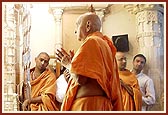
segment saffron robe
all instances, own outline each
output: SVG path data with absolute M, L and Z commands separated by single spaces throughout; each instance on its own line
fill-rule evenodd
M 71 111 L 81 110 L 86 111 L 84 110 L 91 111 L 95 110 L 98 111 L 105 111 L 112 110 L 111 102 L 110 101 L 107 97 L 101 96 L 90 96 L 86 97 L 82 97 L 78 98 L 77 99 L 73 101 L 73 105 L 71 107 Z
M 56 105 L 56 86 L 55 88 L 56 84 L 56 77 L 53 72 L 49 69 L 46 69 L 39 77 L 33 80 L 31 75 L 30 83 L 31 85 L 31 97 L 34 98 L 40 96 L 42 96 L 42 103 L 31 104 L 30 107 L 32 112 L 33 111 L 53 111 L 58 110 L 57 106 Z M 34 68 L 30 70 L 31 74 L 32 74 L 35 68 Z
M 127 111 L 141 111 L 142 105 L 142 94 L 139 87 L 138 81 L 135 75 L 128 70 L 127 69 L 124 71 L 119 71 L 119 75 L 120 79 L 122 79 L 124 83 L 128 85 L 133 89 L 133 93 L 134 93 L 133 97 L 130 95 L 124 87 L 122 87 L 122 94 L 123 98 L 124 110 Z
M 108 99 L 110 103 L 108 103 L 111 108 L 107 108 L 108 109 L 107 110 L 112 110 L 116 111 L 123 110 L 123 105 L 122 101 L 121 88 L 120 82 L 118 74 L 117 64 L 115 59 L 116 49 L 112 43 L 112 42 L 107 36 L 103 36 L 101 32 L 96 32 L 87 36 L 87 37 L 81 46 L 75 54 L 72 60 L 71 67 L 71 73 L 84 76 L 87 77 L 97 80 L 97 81 L 106 94 L 107 96 L 106 98 Z M 68 84 L 68 88 L 64 99 L 61 108 L 62 111 L 67 111 L 71 110 L 72 107 L 74 102 L 78 100 L 79 99 L 75 100 L 75 96 L 77 93 L 79 84 L 75 81 L 72 79 L 70 79 Z M 87 106 L 98 106 L 96 105 L 95 105 L 94 101 L 90 101 L 94 103 L 90 104 L 85 105 Z M 88 109 L 84 107 L 79 110 L 81 111 L 87 111 Z M 99 108 L 95 109 L 93 110 L 100 110 Z M 101 110 L 105 110 L 107 109 L 105 108 Z M 99 100 L 99 98 L 96 99 Z M 100 102 L 99 105 L 101 104 Z

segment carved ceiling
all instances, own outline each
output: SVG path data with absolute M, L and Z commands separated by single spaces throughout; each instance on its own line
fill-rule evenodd
M 51 10 L 51 11 L 55 9 L 61 9 L 65 12 L 63 13 L 83 13 L 88 12 L 91 6 L 92 5 L 95 10 L 95 11 L 99 11 L 104 10 L 105 14 L 107 11 L 105 11 L 109 9 L 108 8 L 113 4 L 105 3 L 100 3 L 102 4 L 98 3 L 100 4 L 94 3 L 54 3 L 54 4 L 52 3 L 50 4 L 49 5 L 49 10 Z

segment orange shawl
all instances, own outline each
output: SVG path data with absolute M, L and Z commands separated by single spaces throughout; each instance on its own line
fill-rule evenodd
M 56 78 L 54 74 L 54 73 L 51 72 L 51 70 L 47 69 L 37 78 L 38 79 L 32 80 L 32 77 L 30 81 L 31 87 L 31 95 L 32 99 L 34 97 L 42 96 L 42 103 L 31 104 L 31 111 L 54 111 L 59 109 L 56 106 L 55 98 L 56 90 Z M 31 75 L 33 70 L 34 71 L 35 68 L 34 68 L 32 69 L 31 70 Z
M 122 99 L 120 88 L 120 84 L 115 56 L 116 50 L 111 41 L 107 36 L 103 36 L 101 32 L 96 32 L 88 36 L 84 42 L 78 50 L 72 60 L 71 68 L 71 72 L 75 74 L 85 76 L 94 79 L 98 80 L 97 81 L 100 85 L 107 95 L 107 99 L 108 97 L 111 102 L 113 107 L 112 110 L 123 110 Z M 65 97 L 62 104 L 61 109 L 61 110 L 66 111 L 71 109 L 71 105 L 73 104 L 74 98 L 77 92 L 78 84 L 77 82 L 73 81 L 73 79 L 71 79 L 68 85 L 68 89 Z
M 130 86 L 131 87 L 132 87 L 134 95 L 133 94 L 133 99 L 132 96 L 126 91 L 128 90 L 124 90 L 126 89 L 122 87 L 123 102 L 124 106 L 124 110 L 129 111 L 141 111 L 142 103 L 142 94 L 141 94 L 139 86 L 138 81 L 135 75 L 128 70 L 124 70 L 126 71 L 119 71 L 119 75 L 120 79 L 122 79 L 124 83 Z

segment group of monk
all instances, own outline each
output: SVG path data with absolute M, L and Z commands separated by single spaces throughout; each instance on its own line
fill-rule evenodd
M 142 111 L 142 98 L 143 94 L 140 90 L 139 84 L 135 74 L 126 69 L 126 58 L 124 52 L 118 52 L 110 39 L 105 35 L 100 32 L 101 26 L 101 22 L 99 18 L 96 14 L 91 12 L 83 14 L 77 19 L 76 23 L 76 27 L 77 27 L 75 32 L 78 40 L 83 42 L 75 54 L 72 50 L 68 54 L 63 48 L 59 49 L 57 54 L 57 59 L 64 67 L 68 69 L 70 73 L 70 77 L 68 83 L 65 95 L 60 107 L 59 109 L 57 105 L 56 94 L 56 78 L 49 68 L 47 68 L 50 58 L 48 54 L 44 52 L 42 52 L 35 58 L 36 64 L 35 68 L 31 69 L 31 77 L 30 81 L 31 87 L 31 98 L 24 101 L 22 105 L 23 110 L 28 110 L 28 106 L 30 106 L 29 110 L 34 111 Z M 134 72 L 137 69 L 133 69 Z

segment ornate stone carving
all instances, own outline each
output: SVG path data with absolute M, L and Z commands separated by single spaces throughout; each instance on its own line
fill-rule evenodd
M 137 13 L 136 18 L 137 16 L 137 20 L 135 20 L 139 23 L 137 24 L 144 22 L 148 23 L 149 22 L 157 22 L 158 18 L 157 17 L 157 12 L 155 11 L 145 11 Z
M 125 4 L 124 7 L 129 11 L 127 12 L 131 12 L 133 14 L 137 14 L 139 12 L 147 10 L 149 11 L 150 10 L 158 10 L 158 11 L 163 13 L 164 9 L 163 11 L 164 7 L 164 5 L 162 4 Z
M 127 10 L 133 14 L 135 14 L 136 18 L 137 38 L 139 45 L 139 52 L 144 54 L 146 56 L 147 60 L 147 64 L 146 64 L 148 67 L 146 72 L 153 80 L 156 88 L 155 90 L 157 95 L 156 96 L 157 100 L 159 99 L 160 93 L 163 89 L 163 83 L 164 77 L 163 73 L 164 73 L 162 69 L 164 68 L 163 66 L 164 64 L 163 59 L 164 61 L 163 55 L 164 55 L 163 51 L 164 47 L 163 45 L 164 39 L 164 26 L 164 11 L 163 13 L 164 5 L 162 4 L 127 4 L 129 5 L 124 5 L 124 6 Z M 156 102 L 154 109 L 154 110 L 158 110 L 157 109 L 160 105 L 156 104 L 159 102 Z
M 64 11 L 64 13 L 79 14 L 80 14 L 92 11 L 92 10 L 94 11 L 103 11 L 104 13 L 105 14 L 111 13 L 110 12 L 110 8 L 112 4 L 104 3 L 106 4 L 92 4 L 92 8 L 91 10 L 91 6 L 90 8 L 91 4 L 79 4 L 81 3 L 77 4 L 70 4 L 64 3 L 60 4 L 56 3 L 58 4 L 50 4 L 49 11 L 50 14 L 54 9 L 63 9 Z
M 62 19 L 63 9 L 54 9 L 53 11 L 53 15 L 56 22 L 60 22 Z

